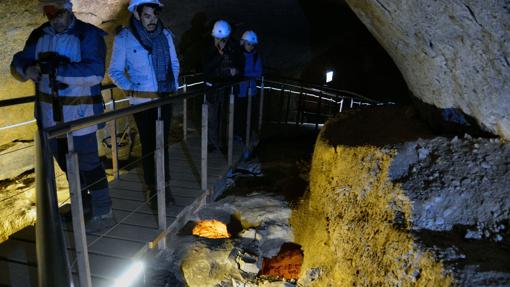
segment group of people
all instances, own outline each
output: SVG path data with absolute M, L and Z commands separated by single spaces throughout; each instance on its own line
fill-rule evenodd
M 101 82 L 104 78 L 107 50 L 104 39 L 106 33 L 91 24 L 78 20 L 73 13 L 71 0 L 38 0 L 48 21 L 31 33 L 22 51 L 14 55 L 11 65 L 14 76 L 23 81 L 31 80 L 35 83 L 38 102 L 35 115 L 40 127 L 47 128 L 61 122 L 66 122 L 103 113 L 103 100 L 101 94 Z M 131 105 L 137 105 L 172 94 L 177 90 L 180 69 L 172 32 L 164 26 L 159 16 L 163 6 L 159 0 L 131 0 L 128 10 L 132 15 L 127 26 L 121 29 L 115 37 L 109 69 L 110 78 L 127 96 Z M 262 75 L 262 61 L 256 50 L 258 39 L 254 31 L 246 31 L 243 35 L 239 46 L 231 38 L 231 27 L 225 20 L 216 21 L 211 34 L 215 42 L 204 54 L 203 68 L 206 81 L 210 87 L 247 77 L 252 79 L 240 85 L 236 96 L 242 107 L 247 97 L 255 94 L 255 78 Z M 81 185 L 89 190 L 84 192 L 84 208 L 89 218 L 86 226 L 87 232 L 99 232 L 116 224 L 112 211 L 112 202 L 104 168 L 99 157 L 96 133 L 98 126 L 92 126 L 73 132 L 74 149 L 78 154 Z M 163 120 L 165 129 L 164 138 L 168 138 L 172 113 L 172 107 L 166 104 L 158 115 L 157 108 L 134 114 L 144 155 L 152 154 L 156 146 L 155 120 Z M 209 93 L 206 98 L 209 105 L 209 121 L 210 149 L 218 148 L 218 137 L 225 95 L 223 91 Z M 154 204 L 155 186 L 155 162 L 153 156 L 143 156 L 144 178 L 148 197 Z M 51 139 L 49 144 L 54 157 L 62 170 L 66 171 L 67 138 Z M 236 134 L 242 136 L 245 113 L 240 108 L 236 117 Z M 165 180 L 169 182 L 168 149 L 165 149 Z M 169 196 L 167 202 L 174 199 Z

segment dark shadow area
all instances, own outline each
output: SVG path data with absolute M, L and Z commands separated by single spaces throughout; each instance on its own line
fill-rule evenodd
M 196 73 L 202 71 L 202 56 L 209 43 L 210 37 L 209 32 L 210 26 L 207 22 L 208 20 L 206 12 L 198 12 L 193 16 L 190 29 L 184 32 L 180 40 L 180 45 L 178 48 L 178 52 L 180 55 L 182 74 L 191 73 Z
M 325 71 L 331 69 L 336 72 L 332 82 L 327 85 L 336 88 L 350 90 L 376 100 L 389 100 L 401 102 L 408 102 L 407 86 L 400 72 L 390 57 L 384 49 L 371 34 L 344 1 L 320 0 L 315 1 L 299 0 L 310 26 L 310 35 L 313 58 L 304 69 L 301 75 L 302 80 L 320 83 L 325 83 Z
M 419 138 L 431 138 L 437 136 L 420 118 L 416 110 L 409 106 L 387 106 L 383 107 L 349 111 L 338 115 L 335 120 L 327 123 L 323 135 L 330 145 L 335 146 L 339 145 L 354 146 L 382 146 L 402 143 L 408 141 L 413 141 Z
M 259 192 L 277 194 L 283 196 L 290 205 L 294 206 L 304 194 L 308 186 L 308 182 L 302 177 L 307 171 L 307 167 L 311 159 L 318 131 L 312 128 L 291 126 L 264 125 L 264 137 L 254 151 L 253 155 L 261 163 L 262 176 L 238 176 L 234 187 L 226 191 L 218 200 L 232 195 L 239 196 L 255 192 Z
M 418 112 L 420 116 L 429 126 L 435 133 L 445 134 L 454 136 L 457 135 L 469 134 L 474 137 L 496 137 L 496 136 L 483 130 L 475 119 L 456 108 L 452 108 L 440 109 L 433 105 L 425 103 L 416 97 L 411 95 L 410 99 L 414 107 Z
M 365 146 L 369 145 L 381 147 L 388 145 L 400 144 L 409 141 L 414 141 L 420 138 L 425 139 L 440 136 L 448 137 L 461 136 L 467 133 L 475 137 L 493 137 L 492 134 L 482 131 L 475 120 L 456 109 L 441 109 L 417 101 L 413 106 L 388 106 L 349 111 L 337 115 L 336 120 L 328 122 L 325 130 L 324 136 L 332 146 L 342 145 L 353 146 Z
M 478 267 L 477 270 L 481 272 L 486 271 L 496 271 L 510 273 L 510 242 L 507 236 L 504 236 L 505 240 L 501 242 L 495 242 L 488 240 L 476 240 L 463 238 L 469 226 L 460 226 L 456 225 L 452 231 L 446 232 L 423 230 L 413 233 L 419 242 L 429 249 L 446 264 L 457 268 L 461 268 L 468 265 L 474 265 Z M 445 250 L 449 248 L 454 248 L 458 254 L 438 254 L 437 250 Z

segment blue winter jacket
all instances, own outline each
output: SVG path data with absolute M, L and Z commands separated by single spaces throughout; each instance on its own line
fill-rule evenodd
M 127 93 L 130 103 L 133 105 L 144 103 L 157 98 L 158 85 L 157 80 L 152 62 L 152 58 L 147 51 L 128 28 L 123 28 L 115 37 L 110 65 L 109 70 L 109 74 L 113 82 L 121 89 Z M 167 38 L 170 51 L 171 62 L 171 66 L 175 80 L 175 87 L 178 87 L 179 65 L 172 34 L 166 27 L 163 32 Z
M 255 50 L 251 52 L 244 52 L 245 60 L 244 74 L 243 75 L 244 77 L 253 79 L 249 81 L 249 86 L 251 89 L 251 94 L 252 96 L 256 95 L 256 79 L 262 76 L 263 68 L 262 60 L 259 54 Z M 248 93 L 248 82 L 242 82 L 240 85 L 240 92 L 239 97 L 246 97 Z
M 29 80 L 25 74 L 26 68 L 36 63 L 41 52 L 55 52 L 68 59 L 57 66 L 57 81 L 68 85 L 57 92 L 62 106 L 63 121 L 66 122 L 103 113 L 103 100 L 101 94 L 101 82 L 104 76 L 105 68 L 106 46 L 104 40 L 105 32 L 94 26 L 74 18 L 69 28 L 64 33 L 57 33 L 47 22 L 32 32 L 27 41 L 23 50 L 14 56 L 11 65 L 15 70 L 17 77 L 23 81 Z M 36 117 L 42 124 L 43 128 L 54 126 L 51 92 L 48 74 L 43 74 L 37 86 L 41 101 L 41 110 L 36 112 Z M 89 134 L 97 131 L 97 126 L 92 126 L 74 132 L 73 135 L 78 136 Z

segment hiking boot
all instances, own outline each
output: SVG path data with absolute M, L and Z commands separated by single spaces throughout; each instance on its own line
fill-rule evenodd
M 87 222 L 86 227 L 86 232 L 89 233 L 103 233 L 105 232 L 116 224 L 117 222 L 114 217 L 112 212 L 110 209 L 110 212 L 106 214 L 92 217 L 92 219 Z

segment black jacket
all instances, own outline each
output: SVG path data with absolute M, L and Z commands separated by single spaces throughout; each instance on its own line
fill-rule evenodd
M 224 53 L 222 56 L 212 42 L 210 46 L 206 51 L 203 61 L 203 68 L 205 80 L 210 83 L 217 84 L 239 79 L 243 76 L 244 62 L 244 56 L 241 52 L 238 46 L 234 44 L 235 40 L 229 39 L 224 49 Z M 235 76 L 231 76 L 230 69 L 234 68 L 238 70 L 238 74 Z

